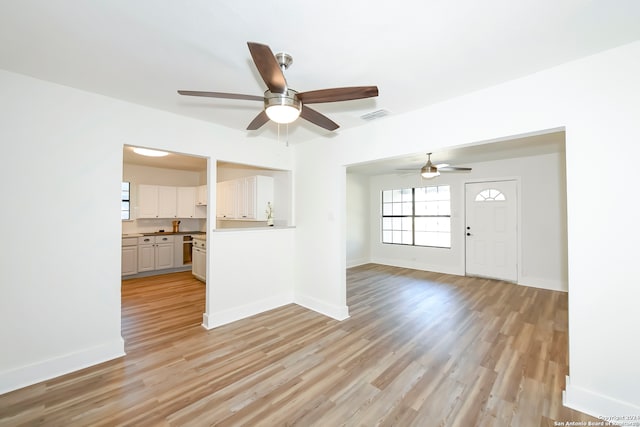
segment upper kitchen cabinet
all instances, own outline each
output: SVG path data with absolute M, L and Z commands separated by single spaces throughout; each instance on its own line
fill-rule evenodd
M 196 200 L 198 191 L 196 186 L 182 187 L 164 186 L 156 185 L 140 184 L 138 187 L 138 213 L 137 218 L 206 218 L 206 206 L 196 206 Z
M 177 218 L 177 191 L 176 187 L 151 185 L 142 184 L 138 186 L 138 218 Z
M 272 177 L 268 176 L 256 175 L 217 183 L 217 218 L 222 219 L 257 221 L 267 221 L 266 213 L 267 203 L 273 203 L 274 195 L 274 181 Z
M 195 209 L 196 207 L 196 187 L 177 187 L 177 218 L 192 218 L 196 217 Z
M 197 187 L 196 201 L 196 205 L 199 206 L 206 206 L 208 202 L 208 198 L 207 185 L 201 185 Z
M 158 218 L 177 218 L 177 191 L 176 187 L 162 186 L 158 186 Z

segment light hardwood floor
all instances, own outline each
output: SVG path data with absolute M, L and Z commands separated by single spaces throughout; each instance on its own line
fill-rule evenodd
M 204 309 L 205 286 L 186 272 L 124 281 L 122 287 L 122 334 L 126 341 L 127 356 L 0 396 L 0 425 L 95 426 L 131 425 L 310 426 L 553 426 L 555 421 L 597 421 L 590 417 L 562 406 L 561 397 L 567 371 L 567 294 L 488 280 L 433 273 L 371 264 L 347 270 L 349 319 L 339 322 L 292 304 L 209 331 L 200 326 Z

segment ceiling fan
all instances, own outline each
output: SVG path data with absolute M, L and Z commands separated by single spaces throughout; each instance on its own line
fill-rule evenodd
M 253 60 L 260 75 L 268 87 L 263 96 L 248 95 L 231 93 L 177 90 L 180 95 L 233 99 L 259 101 L 264 102 L 264 109 L 248 125 L 247 130 L 257 130 L 270 120 L 280 124 L 290 123 L 296 120 L 299 116 L 314 124 L 330 131 L 335 130 L 340 126 L 318 111 L 308 108 L 307 104 L 343 101 L 367 98 L 378 96 L 378 86 L 365 86 L 334 88 L 302 92 L 298 92 L 289 88 L 283 73 L 292 63 L 292 58 L 289 54 L 283 53 L 273 54 L 269 46 L 259 43 L 247 42 Z
M 420 170 L 420 175 L 424 178 L 431 179 L 429 178 L 434 178 L 440 175 L 440 172 L 470 171 L 472 170 L 472 168 L 466 167 L 459 167 L 451 166 L 445 163 L 439 164 L 434 165 L 431 161 L 430 157 L 432 153 L 427 153 L 428 158 L 426 163 Z M 415 169 L 399 169 L 402 170 L 408 170 L 415 171 Z

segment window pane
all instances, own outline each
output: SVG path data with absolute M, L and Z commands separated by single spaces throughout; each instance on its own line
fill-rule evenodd
M 383 230 L 390 230 L 392 227 L 392 223 L 391 218 L 383 218 L 382 225 Z
M 450 198 L 450 186 L 446 185 L 444 186 L 438 186 L 438 193 L 440 194 L 441 198 L 441 200 L 449 200 Z
M 437 202 L 437 209 L 438 215 L 450 215 L 450 203 L 447 199 L 446 201 L 441 201 Z
M 405 202 L 411 202 L 412 200 L 412 190 L 410 189 L 402 189 L 402 201 Z
M 438 196 L 438 192 L 437 187 L 426 187 L 426 195 L 425 199 L 429 201 L 432 201 L 437 200 Z
M 392 218 L 392 229 L 395 230 L 401 230 L 402 228 L 402 219 L 404 218 Z
M 122 201 L 121 204 L 121 219 L 126 220 L 130 219 L 130 202 L 126 201 Z
M 383 215 L 386 216 L 391 215 L 393 214 L 392 205 L 393 207 L 392 203 L 384 203 L 383 206 Z
M 412 218 L 410 217 L 406 217 L 408 218 L 402 218 L 402 229 L 405 230 L 412 230 L 413 225 L 412 224 Z
M 401 244 L 402 244 L 402 231 L 393 231 L 393 234 L 392 243 Z
M 409 244 L 409 245 L 413 243 L 412 240 L 412 232 L 410 231 L 403 231 L 402 236 L 402 243 L 405 244 Z
M 446 233 L 432 232 L 416 232 L 416 245 L 426 246 L 443 247 L 450 247 L 450 234 Z
M 410 202 L 406 202 L 402 203 L 402 215 L 412 215 L 412 203 Z
M 402 200 L 402 190 L 393 190 L 393 202 L 401 202 Z
M 392 202 L 392 191 L 390 190 L 386 190 L 382 192 L 382 199 L 383 203 L 390 202 Z
M 392 231 L 383 231 L 382 236 L 382 242 L 385 243 L 392 243 Z

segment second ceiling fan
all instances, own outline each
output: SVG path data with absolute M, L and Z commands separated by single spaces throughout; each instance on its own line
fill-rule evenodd
M 307 104 L 334 102 L 368 98 L 378 96 L 378 86 L 362 86 L 325 89 L 303 92 L 298 92 L 289 88 L 283 73 L 292 63 L 292 57 L 285 53 L 279 53 L 274 55 L 269 46 L 260 43 L 248 42 L 250 53 L 258 71 L 268 88 L 262 96 L 217 92 L 177 90 L 180 95 L 259 101 L 264 102 L 264 108 L 253 120 L 248 126 L 246 130 L 257 130 L 269 120 L 282 124 L 290 123 L 300 117 L 314 124 L 330 131 L 336 130 L 340 126 L 318 111 L 308 108 Z
M 445 163 L 439 164 L 433 164 L 430 157 L 432 153 L 427 153 L 427 161 L 425 165 L 420 168 L 420 174 L 422 177 L 427 179 L 434 178 L 440 175 L 440 172 L 470 171 L 473 169 L 469 167 L 461 167 L 451 166 Z M 414 171 L 417 169 L 413 168 L 411 169 L 398 169 L 404 171 Z

